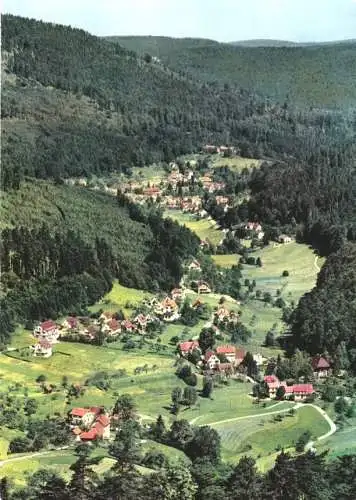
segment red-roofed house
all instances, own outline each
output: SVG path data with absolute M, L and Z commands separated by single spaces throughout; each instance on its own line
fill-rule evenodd
M 204 359 L 206 367 L 210 370 L 211 370 L 215 369 L 218 364 L 220 364 L 220 361 L 216 354 L 212 351 L 207 351 L 205 354 Z
M 57 325 L 52 320 L 48 320 L 44 322 L 43 322 L 34 329 L 34 336 L 36 337 L 40 337 L 45 338 L 53 342 L 57 340 L 59 336 L 59 331 Z
M 97 419 L 95 423 L 94 429 L 96 430 L 97 434 L 98 437 L 104 439 L 109 439 L 110 437 L 110 419 L 107 415 L 101 414 Z
M 96 439 L 97 439 L 98 435 L 96 427 L 92 428 L 88 431 L 85 431 L 78 435 L 78 439 L 82 441 L 92 441 Z
M 114 336 L 120 334 L 121 332 L 121 326 L 119 322 L 119 321 L 114 318 L 112 318 L 107 324 L 108 329 L 108 333 L 110 336 Z
M 329 376 L 331 371 L 331 368 L 329 363 L 324 357 L 320 356 L 317 356 L 312 359 L 312 364 L 314 376 L 317 378 L 325 378 Z
M 66 329 L 70 330 L 74 330 L 78 327 L 79 323 L 77 318 L 75 317 L 68 317 L 63 321 L 62 326 Z
M 281 383 L 278 378 L 274 375 L 269 375 L 264 377 L 264 381 L 267 383 L 269 391 L 269 395 L 270 397 L 274 397 L 278 388 L 281 384 Z
M 284 383 L 280 385 L 284 385 L 285 389 L 285 396 L 294 396 L 295 401 L 296 400 L 302 400 L 309 396 L 310 396 L 314 393 L 314 389 L 312 384 L 295 384 L 291 386 L 288 386 Z
M 131 321 L 127 320 L 123 320 L 121 323 L 121 327 L 126 331 L 128 332 L 132 332 L 135 328 L 135 326 Z
M 191 341 L 181 342 L 178 346 L 179 351 L 181 355 L 185 357 L 196 349 L 199 349 L 200 351 L 199 342 L 195 340 L 196 341 Z

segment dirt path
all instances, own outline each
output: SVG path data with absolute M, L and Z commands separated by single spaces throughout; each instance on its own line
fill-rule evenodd
M 65 446 L 63 447 L 57 448 L 52 450 L 48 450 L 36 452 L 29 454 L 27 454 L 10 458 L 3 460 L 0 461 L 0 467 L 4 466 L 5 464 L 17 461 L 25 460 L 37 457 L 39 456 L 50 455 L 56 452 L 56 451 L 65 450 L 70 448 L 70 446 Z
M 223 423 L 227 423 L 241 420 L 246 419 L 272 415 L 290 411 L 291 408 L 287 408 L 285 409 L 269 412 L 265 412 L 257 414 L 241 416 L 242 417 L 235 417 L 228 419 L 202 424 L 203 425 L 207 425 L 211 426 L 218 425 Z M 191 424 L 197 420 L 200 416 L 192 420 L 190 423 Z M 300 407 L 299 406 L 298 404 L 292 407 L 292 408 L 296 409 Z M 274 407 L 281 403 L 277 403 L 278 404 L 274 405 L 272 406 Z
M 318 258 L 320 257 L 316 256 L 315 257 L 314 262 L 314 266 L 316 270 L 319 274 L 320 271 L 320 268 L 317 262 L 318 262 Z

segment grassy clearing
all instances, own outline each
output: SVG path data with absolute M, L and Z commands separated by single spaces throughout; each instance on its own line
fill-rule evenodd
M 153 295 L 149 292 L 133 288 L 129 288 L 121 285 L 117 280 L 113 284 L 112 290 L 102 298 L 102 300 L 89 308 L 93 313 L 101 309 L 106 311 L 115 312 L 119 309 L 122 309 L 125 314 L 130 315 L 137 304 L 138 305 L 143 299 L 151 297 Z M 129 303 L 132 307 L 126 307 Z
M 263 263 L 262 267 L 246 266 L 243 274 L 247 278 L 256 280 L 257 288 L 275 295 L 277 290 L 281 290 L 281 296 L 296 301 L 307 291 L 308 291 L 315 285 L 317 274 L 325 259 L 319 258 L 314 254 L 313 250 L 306 245 L 293 242 L 289 244 L 275 246 L 272 245 L 254 254 L 255 257 L 260 257 Z M 284 270 L 289 271 L 289 276 L 284 278 L 281 276 Z
M 178 210 L 170 210 L 165 212 L 165 216 L 170 218 L 187 227 L 192 231 L 196 233 L 198 237 L 202 240 L 208 240 L 215 245 L 219 243 L 223 237 L 222 231 L 216 227 L 216 223 L 210 219 L 204 219 L 196 220 L 193 216 L 189 214 L 185 214 Z
M 254 168 L 259 168 L 262 162 L 262 160 L 246 158 L 241 157 L 225 158 L 214 154 L 211 158 L 212 158 L 211 166 L 216 168 L 221 167 L 227 166 L 232 170 L 237 172 L 241 172 L 245 168 L 251 169 Z
M 238 263 L 240 256 L 237 254 L 227 254 L 223 255 L 213 255 L 212 257 L 215 263 L 220 266 L 226 268 L 230 268 Z
M 290 416 L 286 415 L 280 423 L 273 420 L 274 415 L 250 419 L 246 419 L 230 423 L 220 424 L 215 426 L 222 438 L 222 445 L 223 455 L 226 460 L 238 460 L 242 454 L 248 454 L 257 458 L 274 453 L 278 449 L 287 448 L 293 446 L 298 438 L 304 431 L 309 430 L 314 438 L 326 433 L 329 429 L 327 422 L 323 418 L 314 408 L 305 406 L 297 410 L 294 416 Z

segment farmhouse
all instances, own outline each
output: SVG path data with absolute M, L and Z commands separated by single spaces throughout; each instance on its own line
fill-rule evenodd
M 328 377 L 329 376 L 331 372 L 331 368 L 329 363 L 324 357 L 320 356 L 317 356 L 312 359 L 312 364 L 314 376 L 319 379 Z
M 193 281 L 191 284 L 192 288 L 199 294 L 206 294 L 211 293 L 211 289 L 209 285 L 204 281 L 198 280 L 200 281 Z
M 30 348 L 33 352 L 34 357 L 35 356 L 47 358 L 51 356 L 52 354 L 52 344 L 46 339 L 40 339 L 38 343 Z
M 44 322 L 43 322 L 37 326 L 34 330 L 34 336 L 37 337 L 41 337 L 46 339 L 52 342 L 54 342 L 58 339 L 59 335 L 59 331 L 57 326 L 52 320 L 48 320 Z
M 104 409 L 101 407 L 91 407 L 89 408 L 73 408 L 69 414 L 69 418 L 72 429 L 72 433 L 76 436 L 76 440 L 81 441 L 90 441 L 98 439 L 110 439 L 110 417 L 104 413 Z
M 100 315 L 99 320 L 100 320 L 106 323 L 110 321 L 112 319 L 113 313 L 108 311 L 105 311 Z

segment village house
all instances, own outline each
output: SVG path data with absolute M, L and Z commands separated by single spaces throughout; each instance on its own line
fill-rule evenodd
M 285 391 L 284 397 L 290 399 L 292 398 L 297 401 L 302 401 L 307 397 L 313 395 L 314 391 L 313 385 L 308 383 L 302 384 L 295 384 L 288 386 L 286 382 L 284 381 L 281 382 L 275 375 L 269 375 L 264 377 L 264 380 L 267 384 L 269 391 L 269 395 L 271 398 L 276 396 L 277 390 L 280 387 L 284 387 Z
M 200 243 L 200 248 L 203 248 L 201 249 L 209 247 L 209 242 L 206 240 L 201 240 Z
M 218 357 L 215 353 L 214 351 L 207 351 L 205 354 L 204 358 L 204 362 L 207 369 L 212 370 L 214 370 L 216 366 L 220 364 L 220 361 Z
M 240 365 L 244 358 L 246 354 L 246 352 L 241 348 L 237 348 L 236 346 L 228 345 L 224 345 L 222 346 L 218 346 L 216 349 L 216 353 L 225 356 L 228 362 L 233 364 L 236 366 Z
M 74 317 L 68 317 L 63 321 L 62 326 L 64 329 L 72 331 L 77 329 L 79 327 L 79 323 L 78 318 Z
M 258 353 L 257 354 L 253 354 L 253 359 L 256 363 L 258 367 L 263 365 L 263 364 L 267 362 L 267 358 L 263 357 L 262 354 Z
M 283 234 L 278 237 L 278 242 L 283 244 L 287 244 L 292 242 L 292 238 L 290 236 Z
M 107 327 L 107 332 L 109 336 L 115 336 L 120 334 L 121 332 L 121 326 L 119 322 L 119 321 L 114 318 L 112 318 L 109 322 L 105 324 L 105 327 Z
M 195 340 L 196 341 L 187 341 L 179 343 L 178 346 L 179 353 L 184 357 L 189 356 L 187 355 L 193 352 L 193 351 L 197 349 L 200 350 L 199 342 Z
M 325 378 L 329 376 L 331 372 L 331 367 L 329 363 L 324 357 L 320 356 L 317 356 L 312 359 L 312 365 L 314 377 L 318 378 L 319 379 Z
M 215 198 L 217 205 L 228 205 L 229 203 L 229 198 L 225 196 L 221 196 L 217 195 Z
M 189 270 L 201 272 L 201 268 L 200 264 L 197 260 L 193 260 L 188 266 L 188 268 Z
M 185 299 L 184 298 L 184 290 L 181 288 L 175 288 L 170 292 L 171 296 L 174 301 L 179 300 Z
M 219 150 L 218 149 L 217 146 L 208 144 L 203 147 L 203 152 L 210 154 L 215 153 Z
M 41 323 L 35 328 L 33 333 L 35 337 L 40 338 L 46 339 L 53 343 L 54 342 L 56 342 L 60 334 L 57 325 L 52 320 L 48 320 Z
M 112 318 L 113 317 L 113 313 L 109 311 L 105 311 L 100 315 L 99 320 L 105 323 L 109 322 Z
M 144 196 L 150 197 L 154 199 L 155 199 L 161 194 L 161 190 L 157 187 L 154 186 L 146 188 L 143 191 Z
M 35 345 L 30 347 L 32 351 L 34 356 L 47 358 L 51 356 L 52 356 L 52 343 L 50 342 L 46 339 L 40 339 L 38 343 Z
M 72 433 L 76 436 L 76 441 L 92 441 L 98 439 L 110 439 L 110 417 L 104 413 L 104 409 L 100 407 L 91 407 L 89 408 L 73 408 L 69 414 L 70 424 L 72 429 Z
M 136 326 L 138 331 L 140 331 L 142 333 L 146 332 L 146 331 L 148 324 L 153 322 L 153 318 L 150 315 L 142 314 L 143 313 L 139 314 L 133 319 L 133 322 Z
M 207 294 L 211 293 L 211 289 L 209 285 L 204 281 L 198 280 L 200 281 L 193 281 L 191 284 L 192 289 L 196 291 L 199 294 Z
M 285 388 L 285 397 L 290 398 L 292 397 L 295 401 L 301 401 L 305 399 L 309 396 L 312 396 L 314 392 L 314 389 L 312 384 L 295 384 L 291 386 L 288 386 L 283 384 Z
M 280 382 L 278 378 L 274 375 L 266 375 L 268 376 L 264 376 L 264 382 L 266 382 L 269 390 L 269 396 L 271 397 L 275 397 L 276 393 L 277 390 L 280 385 Z
M 248 231 L 253 231 L 257 233 L 261 232 L 262 231 L 262 227 L 260 223 L 258 222 L 249 222 L 245 225 L 245 229 Z
M 220 322 L 224 322 L 229 317 L 230 313 L 230 311 L 224 307 L 222 305 L 214 314 L 215 318 Z
M 124 320 L 121 322 L 121 326 L 123 330 L 130 333 L 134 331 L 136 328 L 134 324 L 129 320 Z

